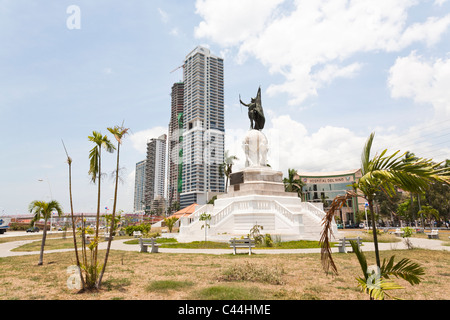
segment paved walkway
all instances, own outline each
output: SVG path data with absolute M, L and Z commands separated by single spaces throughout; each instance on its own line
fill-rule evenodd
M 30 255 L 39 254 L 39 251 L 27 252 L 22 252 L 10 251 L 13 249 L 37 240 L 23 240 L 0 244 L 0 258 L 4 257 Z M 233 249 L 192 249 L 170 248 L 159 248 L 159 252 L 164 253 L 209 254 L 231 254 Z M 450 251 L 450 246 L 443 246 L 441 240 L 416 238 L 415 238 L 409 238 L 415 248 Z M 285 254 L 308 253 L 320 253 L 321 248 L 316 248 L 312 249 L 256 249 L 252 251 L 256 254 Z M 132 251 L 139 252 L 139 245 L 135 245 L 123 244 L 130 239 L 124 240 L 116 240 L 112 241 L 111 248 L 113 250 Z M 403 241 L 399 242 L 391 243 L 379 243 L 379 250 L 398 250 L 407 249 Z M 372 242 L 362 244 L 362 251 L 374 251 L 374 246 Z M 58 249 L 56 250 L 45 250 L 45 253 L 74 251 L 71 249 Z M 101 242 L 98 249 L 106 249 L 107 242 Z M 338 252 L 338 248 L 332 248 L 332 252 Z M 242 248 L 242 252 L 246 251 Z

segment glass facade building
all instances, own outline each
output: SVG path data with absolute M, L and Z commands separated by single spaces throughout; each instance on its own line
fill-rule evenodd
M 360 168 L 356 170 L 342 171 L 337 172 L 315 173 L 298 172 L 298 177 L 304 184 L 302 191 L 304 201 L 313 202 L 323 202 L 324 211 L 327 211 L 335 197 L 345 195 L 347 190 L 353 190 L 351 184 L 357 181 L 361 176 Z M 345 223 L 355 223 L 357 212 L 364 210 L 364 200 L 359 197 L 355 197 L 350 200 L 348 200 L 347 205 L 342 208 L 340 212 L 340 219 Z
M 224 161 L 224 136 L 225 132 L 224 115 L 224 68 L 223 59 L 212 55 L 209 49 L 199 46 L 186 56 L 183 68 L 184 95 L 183 118 L 183 131 L 182 135 L 183 145 L 182 174 L 182 192 L 180 196 L 180 207 L 184 208 L 194 203 L 204 204 L 215 194 L 224 192 L 224 177 L 220 175 L 219 165 Z

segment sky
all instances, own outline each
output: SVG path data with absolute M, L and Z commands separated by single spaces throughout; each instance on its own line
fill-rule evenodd
M 0 0 L 0 119 L 3 133 L 0 137 L 0 215 L 26 214 L 31 201 L 56 199 L 66 212 L 70 212 L 67 160 L 62 140 L 72 160 L 72 189 L 75 212 L 96 212 L 97 187 L 89 178 L 89 150 L 94 146 L 87 138 L 94 130 L 108 135 L 107 128 L 122 124 L 130 129 L 121 146 L 118 209 L 131 213 L 133 206 L 135 164 L 146 157 L 146 141 L 167 132 L 170 114 L 170 92 L 173 84 L 183 79 L 181 66 L 186 55 L 199 45 L 209 48 L 213 54 L 224 58 L 225 118 L 225 149 L 239 158 L 234 167 L 236 171 L 243 168 L 245 158 L 241 142 L 249 126 L 246 108 L 239 105 L 239 98 L 248 103 L 255 96 L 260 85 L 266 122 L 263 132 L 269 140 L 269 164 L 286 175 L 289 168 L 304 172 L 332 172 L 359 168 L 361 152 L 370 133 L 375 132 L 373 152 L 413 152 L 416 156 L 441 161 L 450 158 L 450 0 L 444 0 L 180 0 L 76 0 L 64 1 Z M 114 184 L 112 173 L 115 168 L 116 154 L 104 154 L 101 205 L 102 213 L 111 212 Z

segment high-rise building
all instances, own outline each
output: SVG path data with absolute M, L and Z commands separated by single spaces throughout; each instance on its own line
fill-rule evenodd
M 152 211 L 156 214 L 156 209 L 159 209 L 159 204 L 161 199 L 164 198 L 165 186 L 165 172 L 166 150 L 166 142 L 167 136 L 164 134 L 159 137 L 151 139 L 147 144 L 147 154 L 145 172 L 145 190 L 144 194 L 145 208 L 146 215 Z M 158 208 L 154 208 L 154 200 L 158 200 Z
M 135 179 L 134 201 L 134 211 L 136 212 L 145 210 L 144 209 L 144 201 L 145 179 L 145 174 L 146 160 L 144 160 L 137 163 L 136 162 Z
M 167 187 L 168 205 L 172 206 L 173 202 L 180 202 L 180 195 L 182 191 L 182 164 L 183 150 L 182 146 L 183 140 L 183 114 L 184 92 L 184 82 L 173 83 L 171 94 L 171 116 L 169 125 L 168 146 L 168 183 Z
M 224 158 L 224 63 L 223 59 L 212 55 L 209 49 L 198 46 L 186 56 L 183 67 L 184 91 L 183 126 L 183 151 L 182 192 L 180 196 L 180 206 L 183 208 L 193 203 L 204 204 L 215 194 L 224 192 L 224 178 L 219 175 L 219 167 Z

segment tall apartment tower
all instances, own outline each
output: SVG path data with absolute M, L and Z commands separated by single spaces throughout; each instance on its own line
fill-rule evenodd
M 167 136 L 164 134 L 159 137 L 151 139 L 147 144 L 147 154 L 145 170 L 145 190 L 144 194 L 145 208 L 146 215 L 152 211 L 156 212 L 154 205 L 156 199 L 159 207 L 160 200 L 164 198 L 165 182 L 165 172 L 166 150 L 166 142 Z
M 183 139 L 183 114 L 184 92 L 184 82 L 173 83 L 171 94 L 171 116 L 169 125 L 168 148 L 168 188 L 167 192 L 168 198 L 168 205 L 171 206 L 175 201 L 179 203 L 180 201 L 180 195 L 182 191 L 182 168 L 183 146 L 182 147 Z
M 137 163 L 136 162 L 135 179 L 134 202 L 134 210 L 135 212 L 144 211 L 144 206 L 145 202 L 144 202 L 145 180 L 145 176 L 146 160 L 144 160 Z
M 204 204 L 215 194 L 224 192 L 224 178 L 219 175 L 219 167 L 224 158 L 224 136 L 225 132 L 224 121 L 224 64 L 223 59 L 212 55 L 209 49 L 198 46 L 186 56 L 183 69 L 184 87 L 183 134 L 182 192 L 180 196 L 180 207 L 183 208 L 193 203 Z

